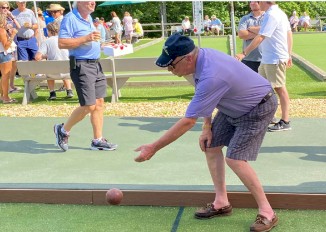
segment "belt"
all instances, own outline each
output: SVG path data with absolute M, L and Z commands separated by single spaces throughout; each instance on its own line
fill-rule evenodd
M 264 97 L 259 104 L 262 104 L 268 101 L 274 94 L 274 90 L 270 90 L 272 91 L 268 92 L 268 94 L 264 96 Z
M 18 41 L 27 40 L 31 39 L 33 37 L 28 38 L 18 37 L 17 38 Z
M 99 63 L 99 59 L 77 59 L 76 62 L 83 63 Z

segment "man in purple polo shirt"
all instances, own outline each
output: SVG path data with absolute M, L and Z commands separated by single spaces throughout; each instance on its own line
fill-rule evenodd
M 199 140 L 201 150 L 205 152 L 208 166 L 214 185 L 216 195 L 214 202 L 199 210 L 194 214 L 197 219 L 206 219 L 218 216 L 224 216 L 232 214 L 232 207 L 227 196 L 225 180 L 225 162 L 238 176 L 256 200 L 259 210 L 256 220 L 250 227 L 250 231 L 270 231 L 277 223 L 278 219 L 267 199 L 261 184 L 255 172 L 247 161 L 255 161 L 268 126 L 277 108 L 277 99 L 269 82 L 257 73 L 230 56 L 215 50 L 206 48 L 202 49 L 195 47 L 194 42 L 188 37 L 178 34 L 174 34 L 167 39 L 161 55 L 156 62 L 159 67 L 166 67 L 174 74 L 180 76 L 193 74 L 195 83 L 195 94 L 188 107 L 184 117 L 173 126 L 160 138 L 153 143 L 140 146 L 136 151 L 140 151 L 140 155 L 134 159 L 139 163 L 150 159 L 158 151 L 177 139 L 193 127 L 200 116 L 204 118 L 203 130 Z M 222 151 L 223 145 L 228 147 L 225 159 Z M 218 112 L 212 121 L 212 113 L 216 107 Z

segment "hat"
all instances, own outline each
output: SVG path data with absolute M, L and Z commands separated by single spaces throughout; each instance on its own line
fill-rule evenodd
M 212 15 L 211 18 L 216 18 L 216 15 Z
M 63 10 L 64 12 L 65 8 L 64 8 L 59 4 L 50 4 L 49 8 L 45 9 L 48 11 L 58 11 Z
M 137 23 L 138 21 L 138 19 L 133 19 L 133 23 Z
M 100 22 L 100 20 L 97 16 L 93 21 L 94 22 Z
M 156 62 L 156 65 L 162 67 L 166 67 L 172 63 L 177 57 L 185 55 L 190 53 L 195 47 L 194 41 L 189 38 L 178 33 L 174 33 L 176 34 L 171 35 L 166 41 L 163 47 L 162 53 Z

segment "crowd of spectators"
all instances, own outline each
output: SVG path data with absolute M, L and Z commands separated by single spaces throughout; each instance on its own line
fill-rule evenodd
M 54 42 L 57 37 L 64 16 L 65 8 L 58 4 L 49 4 L 44 13 L 40 7 L 28 9 L 26 5 L 26 1 L 16 1 L 14 4 L 7 1 L 0 1 L 0 12 L 1 16 L 0 27 L 2 33 L 0 47 L 0 69 L 1 75 L 0 94 L 1 92 L 0 101 L 5 104 L 16 103 L 16 99 L 10 98 L 9 94 L 21 91 L 21 89 L 14 84 L 15 78 L 18 74 L 16 61 L 19 60 L 23 61 L 56 60 L 68 59 L 67 51 L 58 48 L 58 43 Z M 132 17 L 129 12 L 125 12 L 122 21 L 113 10 L 110 14 L 110 20 L 106 22 L 104 17 L 95 17 L 93 21 L 94 29 L 100 33 L 101 37 L 100 42 L 103 43 L 113 41 L 118 44 L 122 43 L 123 38 L 125 43 L 137 43 L 143 35 L 143 29 L 138 19 Z M 48 80 L 48 88 L 50 92 L 49 100 L 56 100 L 56 91 L 62 90 L 66 90 L 68 99 L 74 96 L 73 95 L 70 79 L 66 79 L 58 90 L 54 90 L 55 84 L 54 80 Z M 11 11 L 10 6 L 17 6 Z
M 297 32 L 298 30 L 298 26 L 299 26 L 305 30 L 303 31 L 307 31 L 307 30 L 311 25 L 311 20 L 309 16 L 306 12 L 303 12 L 303 15 L 299 18 L 297 15 L 296 11 L 293 11 L 292 15 L 289 19 L 292 31 L 293 32 Z

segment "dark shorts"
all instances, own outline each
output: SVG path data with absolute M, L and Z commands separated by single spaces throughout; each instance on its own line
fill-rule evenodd
M 70 74 L 73 82 L 75 86 L 79 101 L 81 106 L 90 105 L 96 105 L 96 99 L 104 98 L 107 94 L 107 84 L 105 76 L 103 73 L 102 68 L 100 63 L 89 63 L 76 61 L 76 68 L 71 70 Z
M 228 146 L 226 157 L 237 160 L 241 160 L 252 161 L 256 160 L 264 137 L 267 130 L 268 126 L 272 119 L 277 108 L 277 98 L 274 93 L 265 103 L 260 103 L 248 113 L 238 118 L 232 118 L 220 112 L 218 112 L 213 121 L 212 128 L 213 137 L 211 147 L 224 146 Z
M 254 61 L 252 61 L 242 60 L 242 64 L 243 63 L 254 71 L 258 73 L 258 69 L 260 65 L 260 62 Z
M 12 61 L 12 55 L 11 53 L 7 54 L 4 54 L 4 52 L 0 52 L 0 64 L 10 62 L 8 61 Z

